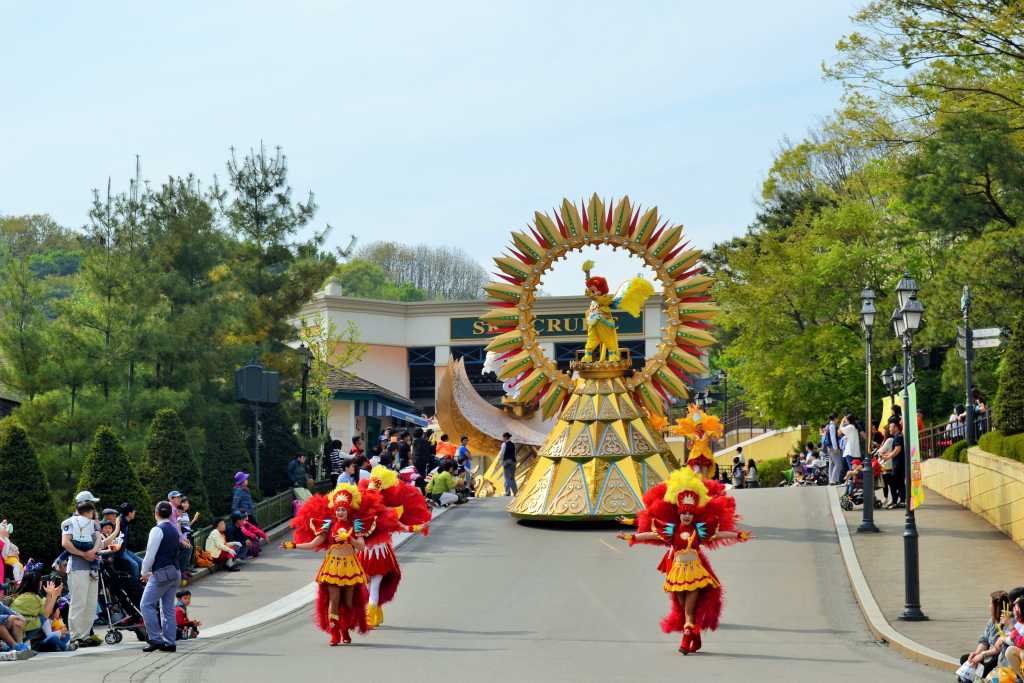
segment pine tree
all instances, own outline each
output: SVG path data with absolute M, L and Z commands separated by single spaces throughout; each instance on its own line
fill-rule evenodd
M 7 519 L 14 527 L 13 540 L 19 548 L 22 563 L 27 562 L 31 558 L 49 564 L 60 551 L 60 520 L 52 502 L 47 481 L 23 427 L 8 418 L 0 424 L 0 517 Z
M 192 511 L 201 512 L 208 520 L 210 514 L 204 482 L 198 463 L 186 437 L 186 431 L 176 411 L 169 409 L 160 409 L 155 415 L 147 433 L 140 473 L 140 478 L 153 500 L 163 500 L 171 490 L 179 490 L 190 498 Z
M 124 502 L 132 503 L 143 518 L 153 506 L 153 500 L 142 484 L 126 454 L 120 440 L 109 427 L 102 426 L 97 429 L 90 449 L 83 464 L 78 490 L 88 490 L 101 500 L 102 507 L 115 507 Z M 141 549 L 145 544 L 148 531 L 145 524 L 136 524 L 132 526 L 129 548 Z
M 999 383 L 994 408 L 994 419 L 995 427 L 1007 435 L 1024 432 L 1024 314 L 1020 314 L 1016 320 L 1010 341 L 1002 357 L 999 373 Z
M 232 416 L 225 416 L 219 425 L 213 426 L 207 431 L 207 444 L 202 459 L 204 479 L 206 483 L 212 515 L 221 516 L 230 513 L 233 490 L 233 478 L 235 473 L 241 471 L 253 473 L 253 465 L 248 451 L 243 444 L 241 427 Z

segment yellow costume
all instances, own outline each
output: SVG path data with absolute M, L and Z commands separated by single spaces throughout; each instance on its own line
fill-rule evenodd
M 316 577 L 316 582 L 344 586 L 366 584 L 367 580 L 354 548 L 351 543 L 352 530 L 339 528 L 332 539 Z
M 722 437 L 724 432 L 723 426 L 720 420 L 715 416 L 704 413 L 694 404 L 690 404 L 687 417 L 678 419 L 672 429 L 675 434 L 684 436 L 691 442 L 687 461 L 687 465 L 706 478 L 713 475 L 714 463 L 710 441 Z
M 716 578 L 706 568 L 694 546 L 699 534 L 694 529 L 689 535 L 683 547 L 675 551 L 671 566 L 667 574 L 662 589 L 667 592 L 680 592 L 693 591 L 708 587 L 718 588 L 720 585 Z
M 586 296 L 592 300 L 585 318 L 587 337 L 582 362 L 592 362 L 594 351 L 600 347 L 599 359 L 614 362 L 620 360 L 616 324 L 613 312 L 613 307 L 624 311 L 635 317 L 639 317 L 643 303 L 654 291 L 653 285 L 642 278 L 638 277 L 623 283 L 614 295 L 610 294 L 606 278 L 591 275 L 594 262 L 589 260 L 584 263 L 583 268 L 586 278 Z

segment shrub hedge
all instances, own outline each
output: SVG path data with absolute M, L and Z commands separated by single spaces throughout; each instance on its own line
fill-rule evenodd
M 998 455 L 1022 462 L 1024 462 L 1024 434 L 1016 434 L 1008 436 L 998 431 L 992 431 L 981 436 L 978 444 L 981 449 L 993 454 Z
M 966 440 L 959 440 L 947 447 L 940 456 L 942 459 L 954 462 L 967 462 L 967 444 Z
M 133 524 L 127 548 L 138 551 L 145 547 L 149 529 L 148 522 L 154 503 L 138 477 L 119 439 L 109 427 L 102 426 L 97 429 L 90 449 L 83 463 L 81 476 L 78 483 L 78 490 L 87 490 L 100 499 L 100 508 L 115 508 L 123 502 L 129 502 L 135 505 L 138 517 L 148 523 Z
M 46 478 L 28 438 L 25 429 L 9 418 L 0 423 L 0 518 L 4 518 L 13 524 L 14 530 L 11 539 L 19 547 L 21 561 L 26 564 L 30 558 L 49 564 L 60 551 L 60 519 L 54 506 Z
M 756 463 L 760 487 L 774 487 L 778 486 L 783 482 L 784 478 L 782 473 L 786 470 L 790 469 L 791 463 L 789 459 L 784 457 L 758 461 Z

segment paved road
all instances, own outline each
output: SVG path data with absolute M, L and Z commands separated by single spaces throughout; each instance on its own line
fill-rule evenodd
M 739 508 L 758 537 L 757 542 L 716 551 L 711 559 L 729 591 L 721 629 L 705 637 L 705 651 L 685 658 L 676 652 L 678 637 L 661 634 L 657 623 L 668 607 L 655 569 L 660 553 L 649 547 L 626 548 L 608 529 L 561 529 L 521 526 L 503 513 L 503 500 L 476 501 L 441 518 L 430 537 L 409 542 L 400 553 L 405 574 L 398 601 L 387 610 L 385 626 L 347 647 L 328 648 L 325 636 L 313 627 L 309 609 L 236 636 L 183 644 L 177 654 L 143 654 L 136 650 L 61 659 L 38 657 L 21 665 L 0 668 L 0 678 L 17 675 L 18 680 L 133 681 L 397 681 L 421 683 L 436 681 L 657 681 L 680 680 L 767 681 L 947 681 L 951 675 L 914 664 L 870 641 L 842 568 L 822 488 L 739 491 Z

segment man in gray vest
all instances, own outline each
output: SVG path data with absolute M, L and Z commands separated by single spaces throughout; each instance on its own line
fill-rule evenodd
M 162 501 L 157 504 L 155 512 L 156 524 L 150 531 L 141 572 L 141 580 L 146 584 L 140 606 L 147 632 L 147 645 L 142 651 L 151 652 L 157 650 L 175 652 L 176 621 L 175 594 L 180 582 L 181 576 L 178 564 L 180 536 L 177 526 L 171 521 L 172 507 L 168 501 Z M 156 607 L 159 602 L 161 614 L 157 614 Z

